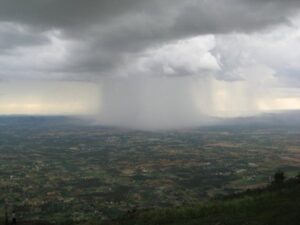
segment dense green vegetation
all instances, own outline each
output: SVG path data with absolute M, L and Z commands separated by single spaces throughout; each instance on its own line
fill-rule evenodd
M 134 225 L 208 225 L 292 225 L 299 225 L 300 217 L 300 179 L 296 178 L 289 180 L 282 184 L 276 183 L 262 189 L 257 189 L 226 197 L 222 199 L 210 201 L 192 205 L 173 208 L 157 209 L 138 211 L 129 213 L 118 221 L 111 224 Z

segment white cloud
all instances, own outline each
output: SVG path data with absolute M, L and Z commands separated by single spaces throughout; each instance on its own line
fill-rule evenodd
M 61 73 L 57 73 L 56 68 L 65 63 L 70 50 L 74 44 L 73 42 L 66 40 L 62 39 L 60 31 L 56 30 L 52 30 L 42 34 L 48 41 L 40 45 L 22 45 L 14 46 L 14 48 L 7 49 L 4 54 L 0 54 L 1 73 L 1 77 L 7 80 L 42 79 L 49 79 L 53 80 L 67 77 L 66 75 Z M 9 25 L 17 29 L 22 30 L 26 29 L 20 25 L 16 25 L 13 24 Z
M 142 57 L 138 58 L 135 66 L 140 70 L 138 72 L 146 71 L 150 75 L 175 76 L 196 75 L 200 75 L 206 72 L 217 71 L 220 69 L 216 59 L 210 52 L 215 46 L 215 40 L 213 34 L 208 36 L 201 36 L 182 40 L 153 49 L 146 50 Z
M 300 57 L 300 20 L 295 20 L 292 26 L 280 26 L 274 29 L 262 32 L 249 34 L 239 34 L 237 33 L 225 35 L 216 35 L 216 42 L 215 53 L 218 57 L 218 61 L 221 67 L 222 73 L 219 78 L 226 80 L 227 79 L 226 74 L 229 78 L 232 77 L 238 79 L 247 79 L 246 74 L 241 71 L 247 71 L 247 68 L 251 68 L 264 67 L 274 71 L 274 76 L 281 80 L 281 85 L 285 85 L 292 76 L 297 76 L 300 82 L 300 69 L 299 65 Z M 264 74 L 258 74 L 257 79 Z M 293 87 L 293 81 L 289 84 Z M 292 71 L 295 74 L 291 74 Z

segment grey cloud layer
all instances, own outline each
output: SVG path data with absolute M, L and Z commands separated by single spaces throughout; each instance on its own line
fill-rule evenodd
M 37 35 L 37 36 L 32 33 L 31 30 L 26 27 L 16 26 L 14 24 L 8 23 L 0 23 L 0 35 L 1 33 L 0 40 L 0 48 L 2 51 L 4 50 L 13 48 L 17 46 L 27 46 L 45 44 L 49 42 L 48 38 L 42 35 Z
M 25 1 L 11 0 L 1 0 L 0 5 L 0 22 L 8 23 L 26 27 L 35 33 L 20 32 L 14 27 L 8 31 L 0 27 L 0 50 L 12 48 L 16 46 L 39 45 L 48 44 L 44 33 L 50 30 L 59 30 L 61 39 L 73 41 L 75 44 L 66 49 L 65 61 L 52 65 L 52 73 L 63 73 L 67 77 L 76 77 L 88 74 L 92 76 L 113 74 L 115 70 L 130 62 L 137 54 L 146 49 L 158 46 L 171 41 L 203 34 L 218 34 L 234 32 L 253 32 L 276 24 L 288 22 L 289 17 L 299 10 L 300 1 L 296 0 L 281 1 L 277 0 L 230 0 L 226 1 L 222 0 L 188 0 L 184 1 L 174 0 L 153 0 L 149 1 L 135 0 L 91 0 L 87 1 L 71 0 L 29 0 Z

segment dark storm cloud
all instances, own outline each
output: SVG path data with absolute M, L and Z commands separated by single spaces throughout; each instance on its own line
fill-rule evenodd
M 23 25 L 35 30 L 35 35 L 21 34 L 12 32 L 3 36 L 0 46 L 12 46 L 16 44 L 39 44 L 42 39 L 43 32 L 51 30 L 61 30 L 61 38 L 73 41 L 78 44 L 67 50 L 66 59 L 63 63 L 53 66 L 53 71 L 80 76 L 87 73 L 98 75 L 112 73 L 114 69 L 118 68 L 132 59 L 137 54 L 143 50 L 176 40 L 203 34 L 215 34 L 235 32 L 253 32 L 274 25 L 288 22 L 289 17 L 299 9 L 300 1 L 294 0 L 283 1 L 275 0 L 265 0 L 261 1 L 255 0 L 217 0 L 213 1 L 205 0 L 188 0 L 184 1 L 174 0 L 90 0 L 86 1 L 72 0 L 28 0 L 24 1 L 12 0 L 1 0 L 0 5 L 0 21 Z
M 123 23 L 126 24 L 126 16 L 132 14 L 143 15 L 156 22 L 138 21 L 144 23 L 144 29 L 153 31 L 154 26 L 164 28 L 168 28 L 163 26 L 169 16 L 173 17 L 169 24 L 169 28 L 174 28 L 179 32 L 180 30 L 198 33 L 219 32 L 226 32 L 234 30 L 247 30 L 255 29 L 276 22 L 281 22 L 291 12 L 299 7 L 299 1 L 295 0 L 282 1 L 276 0 L 230 0 L 226 1 L 220 0 L 211 1 L 205 0 L 188 0 L 184 1 L 172 0 L 153 0 L 149 1 L 141 0 L 91 0 L 87 1 L 79 0 L 28 0 L 24 1 L 12 0 L 2 0 L 0 3 L 0 19 L 3 21 L 9 21 L 33 25 L 39 28 L 49 29 L 50 28 L 73 29 L 81 29 L 97 24 L 105 25 L 113 20 L 124 19 Z M 174 17 L 170 14 L 175 13 Z M 185 27 L 180 26 L 185 24 Z M 145 26 L 150 25 L 151 27 Z
M 20 46 L 30 46 L 46 44 L 49 41 L 47 37 L 43 35 L 35 35 L 32 31 L 32 30 L 27 27 L 14 26 L 13 24 L 9 23 L 0 23 L 0 51 L 6 50 Z
M 25 1 L 11 0 L 2 0 L 0 3 L 0 16 L 1 20 L 34 25 L 38 28 L 48 29 L 53 28 L 72 29 L 70 28 L 80 27 L 94 23 L 103 23 L 107 20 L 117 15 L 119 16 L 141 3 L 143 1 L 133 0 L 105 0 L 107 1 L 99 0 L 80 1 L 78 0 L 30 0 Z

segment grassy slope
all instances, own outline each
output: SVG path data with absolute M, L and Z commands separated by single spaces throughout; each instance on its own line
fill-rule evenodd
M 300 225 L 300 185 L 299 181 L 292 181 L 280 186 L 281 187 L 269 187 L 265 189 L 251 192 L 229 198 L 209 202 L 191 206 L 184 206 L 177 208 L 157 209 L 133 212 L 127 215 L 118 221 L 110 224 L 135 225 L 219 225 Z
M 196 205 L 185 206 L 174 208 L 139 210 L 128 214 L 116 221 L 101 223 L 103 225 L 300 225 L 300 179 L 293 179 L 281 185 L 272 186 L 262 189 L 258 189 L 233 196 L 229 196 L 222 199 L 200 203 Z M 71 221 L 62 224 L 63 225 L 100 225 L 99 221 L 90 221 L 75 223 Z M 48 223 L 35 221 L 19 222 L 18 225 L 27 225 L 31 224 L 40 225 L 44 225 Z M 0 224 L 4 224 L 2 218 Z

